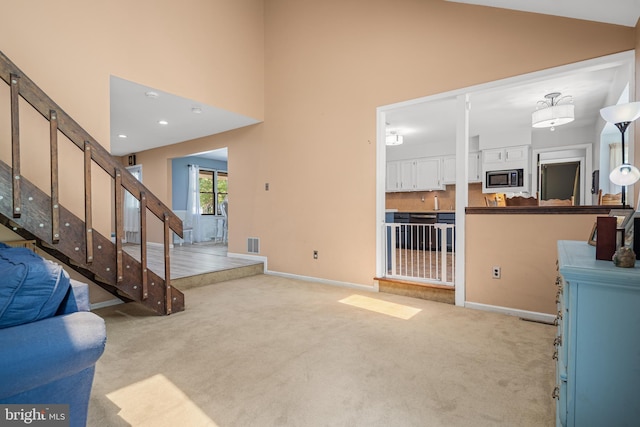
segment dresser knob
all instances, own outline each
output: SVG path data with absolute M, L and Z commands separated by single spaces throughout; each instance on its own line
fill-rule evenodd
M 559 399 L 559 388 L 560 387 L 556 386 L 553 391 L 552 394 L 552 398 L 555 399 Z
M 558 360 L 558 351 L 556 351 L 558 350 L 554 351 L 552 358 L 554 360 Z

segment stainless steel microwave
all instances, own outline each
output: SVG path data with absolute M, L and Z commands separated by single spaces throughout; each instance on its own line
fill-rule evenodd
M 522 187 L 524 182 L 523 180 L 524 170 L 522 169 L 513 169 L 507 170 L 486 171 L 486 188 L 499 188 L 518 187 Z

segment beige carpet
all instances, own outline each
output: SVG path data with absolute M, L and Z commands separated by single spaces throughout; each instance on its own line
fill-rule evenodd
M 552 341 L 555 333 L 553 326 L 523 321 L 516 318 L 396 295 L 369 292 L 262 275 L 186 290 L 187 311 L 166 317 L 154 317 L 135 304 L 115 306 L 96 311 L 107 323 L 108 342 L 105 353 L 98 363 L 89 410 L 89 426 L 367 426 L 552 426 L 554 421 Z

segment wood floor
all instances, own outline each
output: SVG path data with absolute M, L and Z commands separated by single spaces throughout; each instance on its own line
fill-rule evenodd
M 227 257 L 227 244 L 210 242 L 177 245 L 170 249 L 170 264 L 171 280 L 176 279 L 249 266 L 262 264 L 261 261 L 250 260 L 239 258 Z M 164 279 L 164 258 L 163 247 L 159 245 L 147 245 L 148 268 Z M 123 250 L 140 262 L 140 245 L 126 244 Z

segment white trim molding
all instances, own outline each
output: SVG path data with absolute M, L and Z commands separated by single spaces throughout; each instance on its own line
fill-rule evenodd
M 305 276 L 294 274 L 272 271 L 266 271 L 265 274 L 282 277 L 312 282 L 329 285 L 350 288 L 370 292 L 379 292 L 377 284 L 370 286 L 339 281 L 318 278 L 309 276 Z
M 511 316 L 519 317 L 523 319 L 533 321 L 550 324 L 554 323 L 557 316 L 550 314 L 503 307 L 471 302 L 465 302 L 465 307 L 467 308 L 503 314 Z

